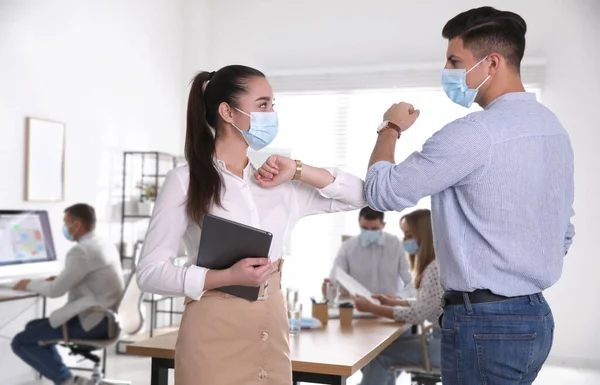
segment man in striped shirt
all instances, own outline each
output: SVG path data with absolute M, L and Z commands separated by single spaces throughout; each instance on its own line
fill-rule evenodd
M 541 293 L 560 278 L 564 258 L 574 237 L 574 228 L 570 221 L 574 196 L 573 154 L 568 135 L 555 115 L 524 90 L 520 77 L 520 63 L 524 54 L 526 23 L 520 16 L 486 6 L 461 13 L 446 24 L 442 34 L 448 40 L 447 61 L 442 77 L 443 88 L 451 100 L 466 107 L 476 102 L 484 109 L 448 124 L 426 142 L 421 152 L 415 152 L 399 165 L 394 162 L 394 150 L 401 133 L 412 125 L 420 113 L 409 104 L 401 103 L 392 106 L 385 114 L 371 159 L 365 185 L 365 194 L 370 206 L 378 211 L 401 210 L 415 205 L 422 197 L 431 196 L 435 247 L 444 294 L 442 328 L 442 375 L 444 384 L 532 384 L 551 349 L 554 323 L 549 306 Z

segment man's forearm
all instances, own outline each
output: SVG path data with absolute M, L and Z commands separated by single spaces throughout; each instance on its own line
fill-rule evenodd
M 373 151 L 369 163 L 369 167 L 378 162 L 382 161 L 386 161 L 391 163 L 395 163 L 395 154 L 396 142 L 398 137 L 398 133 L 395 130 L 389 129 L 384 131 L 379 134 Z

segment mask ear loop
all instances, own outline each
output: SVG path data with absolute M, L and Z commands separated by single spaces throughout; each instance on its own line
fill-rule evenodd
M 470 72 L 485 60 L 487 59 L 489 55 L 488 55 L 482 59 L 476 64 L 467 71 L 465 72 L 468 74 Z
M 487 56 L 485 57 L 476 64 L 470 69 L 465 73 L 467 74 L 470 72 L 485 60 L 489 57 L 489 55 L 485 55 Z M 475 89 L 478 90 L 490 79 L 491 75 L 488 75 L 484 81 Z
M 230 124 L 239 131 L 242 136 L 244 140 L 247 144 L 249 146 L 250 144 L 246 136 L 249 131 L 247 132 L 246 132 L 242 130 L 233 123 Z M 250 117 L 251 115 L 235 107 L 233 107 L 233 108 L 241 113 L 246 115 Z

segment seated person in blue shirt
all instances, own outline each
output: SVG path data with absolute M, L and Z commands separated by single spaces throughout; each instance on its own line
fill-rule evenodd
M 33 320 L 25 326 L 25 330 L 16 335 L 11 343 L 13 352 L 42 375 L 57 385 L 86 385 L 94 383 L 89 379 L 74 376 L 64 363 L 55 345 L 40 345 L 40 342 L 65 338 L 80 339 L 109 339 L 110 324 L 105 311 L 96 311 L 95 308 L 115 310 L 123 294 L 124 286 L 119 253 L 112 242 L 97 235 L 94 231 L 96 223 L 95 209 L 87 204 L 77 204 L 65 209 L 63 233 L 67 240 L 77 243 L 67 253 L 63 270 L 58 276 L 43 280 L 21 280 L 14 289 L 30 291 L 51 298 L 57 298 L 67 294 L 68 298 L 66 304 L 52 313 L 49 318 Z
M 376 315 L 415 325 L 427 321 L 437 325 L 441 312 L 440 301 L 444 293 L 440 283 L 438 268 L 435 258 L 431 220 L 431 214 L 429 210 L 417 210 L 401 218 L 401 227 L 404 233 L 404 247 L 408 253 L 408 257 L 414 277 L 414 285 L 416 289 L 416 297 L 405 299 L 384 295 L 373 296 L 380 301 L 381 305 L 374 304 L 364 297 L 355 297 L 355 308 L 360 311 L 372 313 Z M 395 342 L 387 348 L 362 369 L 363 379 L 360 385 L 391 385 L 396 383 L 396 374 L 390 370 L 393 366 L 424 366 L 423 350 L 420 335 L 412 334 L 410 329 Z M 427 342 L 431 367 L 440 369 L 441 353 L 441 333 L 439 329 L 435 329 L 428 335 Z
M 340 268 L 360 283 L 371 292 L 377 294 L 397 294 L 404 290 L 410 290 L 412 279 L 402 242 L 396 236 L 383 232 L 385 226 L 384 213 L 375 211 L 368 206 L 360 210 L 359 217 L 360 235 L 351 238 L 342 243 L 330 274 L 330 278 L 325 280 L 322 286 L 323 295 L 327 296 L 327 285 L 328 281 L 335 282 L 335 274 L 336 266 Z

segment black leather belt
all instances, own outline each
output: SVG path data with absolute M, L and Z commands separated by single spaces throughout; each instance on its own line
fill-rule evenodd
M 472 304 L 494 302 L 501 301 L 509 299 L 519 298 L 521 297 L 508 297 L 497 295 L 493 293 L 489 290 L 475 290 L 475 291 L 467 293 L 469 300 Z M 447 306 L 460 305 L 464 305 L 464 299 L 463 292 L 446 292 L 441 300 L 441 307 L 443 308 Z

